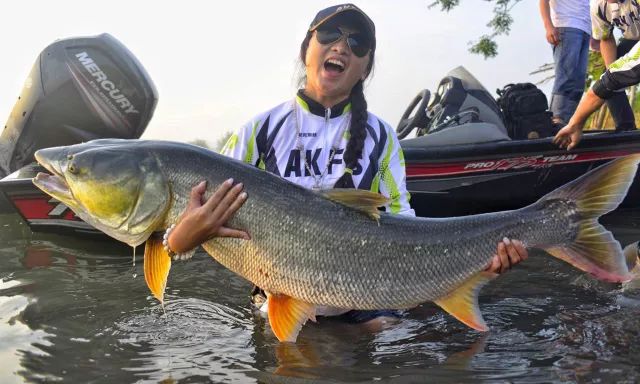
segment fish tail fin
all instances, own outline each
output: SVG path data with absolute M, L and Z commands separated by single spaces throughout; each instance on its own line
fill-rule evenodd
M 577 268 L 601 280 L 613 282 L 625 282 L 632 278 L 627 267 L 619 242 L 612 237 L 614 236 L 594 219 L 591 219 L 582 221 L 579 228 L 578 236 L 573 243 L 544 248 L 548 253 L 557 258 L 565 261 Z
M 636 154 L 617 159 L 599 167 L 585 174 L 568 184 L 559 188 L 545 196 L 542 200 L 560 199 L 572 201 L 576 205 L 578 221 L 577 235 L 573 243 L 543 247 L 547 252 L 557 258 L 561 259 L 601 280 L 616 282 L 628 281 L 631 277 L 619 242 L 614 239 L 613 235 L 598 222 L 599 217 L 617 208 L 625 197 L 634 179 L 640 159 L 640 154 Z

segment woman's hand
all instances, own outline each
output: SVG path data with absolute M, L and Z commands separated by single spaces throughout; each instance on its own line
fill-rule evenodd
M 497 273 L 503 273 L 515 265 L 528 258 L 528 252 L 522 243 L 517 240 L 511 240 L 505 237 L 502 242 L 498 243 L 497 250 L 490 264 L 486 269 L 486 271 Z
M 168 240 L 169 246 L 175 253 L 182 253 L 190 250 L 214 237 L 231 237 L 249 240 L 250 236 L 246 232 L 224 226 L 227 221 L 234 215 L 247 199 L 247 194 L 243 191 L 243 183 L 233 185 L 233 179 L 228 179 L 203 203 L 203 196 L 206 190 L 206 180 L 192 188 L 188 205 L 177 225 L 170 233 Z

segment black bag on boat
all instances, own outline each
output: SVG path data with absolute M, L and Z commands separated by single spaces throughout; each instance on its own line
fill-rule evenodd
M 34 161 L 33 156 L 36 150 L 47 147 L 69 145 L 100 138 L 114 138 L 133 139 L 141 136 L 152 116 L 158 99 L 157 91 L 145 69 L 125 46 L 109 34 L 102 34 L 97 36 L 65 39 L 56 41 L 43 50 L 36 61 L 0 137 L 0 178 Z
M 555 134 L 555 130 L 552 121 L 552 113 L 547 111 L 548 107 L 547 99 L 543 92 L 531 83 L 518 83 L 516 84 L 508 84 L 502 89 L 497 90 L 498 97 L 497 102 L 501 109 L 503 114 L 508 134 L 513 139 L 532 139 L 551 136 Z

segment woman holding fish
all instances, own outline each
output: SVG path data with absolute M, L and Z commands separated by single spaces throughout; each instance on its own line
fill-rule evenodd
M 231 137 L 223 150 L 224 154 L 275 174 L 308 189 L 323 190 L 334 188 L 356 188 L 380 193 L 388 198 L 384 211 L 414 217 L 406 187 L 403 155 L 394 128 L 368 111 L 362 85 L 372 71 L 376 47 L 375 25 L 364 12 L 352 4 L 343 4 L 321 10 L 314 18 L 301 45 L 299 57 L 305 67 L 304 88 L 299 91 L 295 98 L 257 116 Z M 212 237 L 232 237 L 250 240 L 250 234 L 238 229 L 226 227 L 226 223 L 248 198 L 243 191 L 243 184 L 228 180 L 204 202 L 205 182 L 193 187 L 189 204 L 178 225 L 167 230 L 165 246 L 169 252 L 179 255 L 193 249 Z M 487 270 L 494 272 L 503 272 L 528 257 L 523 244 L 505 238 L 497 247 L 497 252 Z M 395 311 L 357 311 L 327 307 L 318 309 L 316 315 L 342 315 L 346 321 L 361 323 L 397 316 Z M 257 288 L 254 292 L 254 302 L 266 310 L 261 291 Z

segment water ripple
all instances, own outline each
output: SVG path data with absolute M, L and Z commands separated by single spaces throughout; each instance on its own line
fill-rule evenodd
M 640 296 L 633 285 L 601 284 L 566 264 L 534 251 L 531 258 L 482 289 L 479 306 L 491 330 L 485 334 L 470 329 L 431 303 L 407 311 L 394 323 L 378 329 L 326 319 L 304 326 L 297 343 L 278 343 L 265 319 L 252 313 L 248 298 L 250 284 L 219 265 L 204 253 L 197 253 L 192 261 L 173 264 L 169 279 L 164 309 L 149 293 L 143 278 L 140 248 L 135 268 L 131 262 L 131 249 L 111 243 L 32 233 L 13 218 L 0 236 L 0 360 L 1 383 L 62 381 L 67 382 L 258 382 L 270 383 L 367 382 L 403 383 L 410 382 L 640 382 Z
M 150 309 L 133 314 L 128 314 L 114 324 L 113 328 L 102 331 L 117 338 L 118 342 L 124 346 L 144 347 L 145 351 L 136 360 L 135 366 L 123 369 L 134 372 L 143 372 L 145 376 L 152 378 L 157 377 L 160 381 L 168 371 L 175 380 L 183 377 L 200 376 L 207 377 L 212 371 L 221 377 L 232 377 L 242 370 L 250 370 L 253 359 L 251 332 L 254 325 L 251 316 L 223 305 L 193 298 L 183 299 L 173 298 L 163 309 L 159 304 Z

